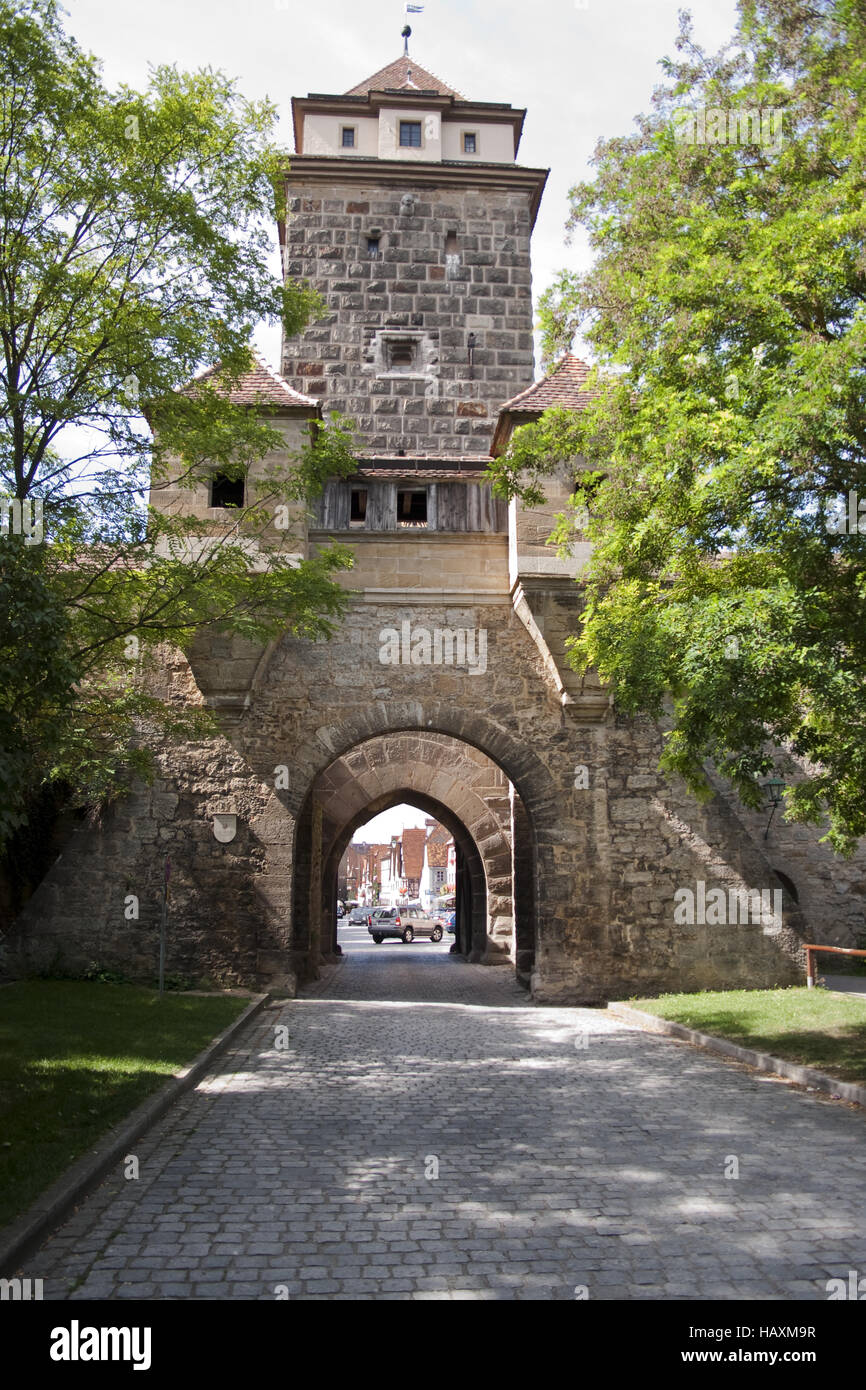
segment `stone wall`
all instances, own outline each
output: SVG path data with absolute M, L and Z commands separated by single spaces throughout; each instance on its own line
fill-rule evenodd
M 372 791 L 357 768 L 371 766 L 362 751 L 374 741 L 392 792 L 411 779 L 386 770 L 420 761 L 406 750 L 459 745 L 453 763 L 440 751 L 424 757 L 426 795 L 471 826 L 487 865 L 487 922 L 516 915 L 521 940 L 508 943 L 512 960 L 520 950 L 524 967 L 533 951 L 532 989 L 541 1002 L 595 1002 L 647 991 L 792 984 L 803 978 L 799 941 L 816 935 L 816 925 L 786 897 L 782 924 L 682 925 L 674 920 L 675 893 L 698 882 L 756 890 L 777 888 L 772 859 L 722 797 L 702 806 L 655 772 L 662 734 L 653 722 L 612 716 L 602 723 L 580 724 L 565 711 L 545 677 L 541 656 L 522 622 L 507 604 L 356 602 L 333 642 L 316 644 L 287 636 L 260 657 L 253 682 L 251 661 L 242 658 L 234 684 L 248 683 L 248 703 L 231 716 L 222 739 L 162 756 L 160 779 L 152 790 L 138 790 L 101 829 L 80 832 L 25 911 L 11 944 L 31 966 L 61 952 L 69 962 L 96 960 L 154 974 L 164 858 L 172 858 L 169 970 L 231 982 L 264 983 L 285 974 L 309 941 L 311 973 L 330 944 L 322 930 L 323 874 L 336 823 L 351 820 Z M 476 674 L 455 667 L 380 663 L 381 632 L 406 620 L 432 628 L 465 626 L 487 631 L 487 666 Z M 505 908 L 509 837 L 508 782 L 520 798 L 516 912 Z M 492 766 L 502 772 L 485 822 L 465 769 Z M 219 810 L 238 814 L 238 837 L 227 846 L 214 840 L 212 819 Z M 173 689 L 199 699 L 182 657 L 173 657 Z M 208 662 L 191 657 L 203 697 L 210 696 Z M 138 922 L 124 920 L 124 901 L 131 892 L 142 900 Z M 221 681 L 231 684 L 230 655 L 218 663 Z M 535 922 L 531 951 L 526 940 L 527 906 Z M 279 768 L 288 770 L 288 787 L 275 786 Z M 298 865 L 303 865 L 304 892 L 296 893 Z M 343 804 L 334 779 L 346 778 Z
M 281 371 L 292 386 L 355 419 L 367 452 L 488 453 L 499 406 L 534 380 L 530 250 L 530 194 L 480 189 L 413 190 L 411 167 L 402 189 L 378 183 L 372 169 L 370 186 L 303 184 L 303 173 L 291 174 L 285 253 L 286 275 L 312 283 L 325 298 L 330 314 L 284 345 Z M 395 347 L 410 352 L 412 365 L 389 366 Z M 378 237 L 379 255 L 371 260 L 367 245 L 374 234 Z M 473 363 L 469 362 L 470 333 L 474 335 Z

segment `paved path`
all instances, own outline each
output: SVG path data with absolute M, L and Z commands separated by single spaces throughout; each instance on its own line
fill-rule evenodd
M 583 1285 L 590 1298 L 825 1299 L 828 1278 L 866 1269 L 866 1209 L 863 1202 L 866 1114 L 707 1056 L 683 1044 L 643 1034 L 594 1010 L 532 1008 L 507 969 L 467 966 L 448 954 L 448 942 L 371 945 L 359 933 L 347 959 L 306 997 L 266 1012 L 210 1079 L 187 1096 L 138 1146 L 141 1180 L 110 1177 L 24 1271 L 44 1279 L 47 1298 L 340 1298 L 572 1299 Z M 275 1047 L 279 1025 L 289 1026 L 288 1050 Z M 724 1178 L 730 1155 L 739 1161 L 739 1179 Z

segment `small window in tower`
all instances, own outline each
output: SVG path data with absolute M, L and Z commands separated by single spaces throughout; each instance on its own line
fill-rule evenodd
M 401 120 L 399 124 L 399 143 L 401 147 L 409 147 L 420 148 L 422 144 L 422 127 L 420 121 L 405 121 Z
M 392 341 L 388 346 L 388 370 L 405 371 L 411 370 L 415 364 L 415 344 L 412 340 Z
M 398 527 L 427 527 L 427 489 L 407 489 L 397 491 L 397 517 Z
M 224 474 L 219 473 L 214 476 L 211 486 L 211 498 L 210 505 L 215 508 L 244 507 L 244 482 L 243 478 L 236 479 L 230 478 Z
M 341 144 L 343 148 L 355 148 L 356 142 L 356 131 L 354 127 L 343 126 L 341 130 Z
M 361 527 L 365 525 L 366 519 L 368 493 L 366 488 L 352 488 L 351 493 L 350 516 L 350 525 Z
M 477 136 L 475 132 L 464 132 L 463 137 L 463 152 L 467 154 L 475 154 L 477 151 Z
M 370 259 L 379 259 L 380 255 L 380 238 L 377 236 L 368 236 L 367 241 L 367 254 Z

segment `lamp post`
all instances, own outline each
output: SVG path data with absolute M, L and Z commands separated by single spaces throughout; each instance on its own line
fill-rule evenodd
M 779 778 L 770 778 L 761 785 L 768 798 L 764 805 L 772 808 L 764 835 L 764 841 L 768 838 L 770 826 L 776 810 L 783 800 L 783 795 L 786 784 L 784 780 Z

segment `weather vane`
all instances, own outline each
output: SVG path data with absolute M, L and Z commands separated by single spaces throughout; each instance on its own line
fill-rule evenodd
M 409 57 L 408 41 L 413 31 L 408 23 L 402 28 L 402 36 L 404 40 L 404 56 Z M 406 14 L 422 14 L 425 6 L 414 4 L 406 3 L 404 9 Z

